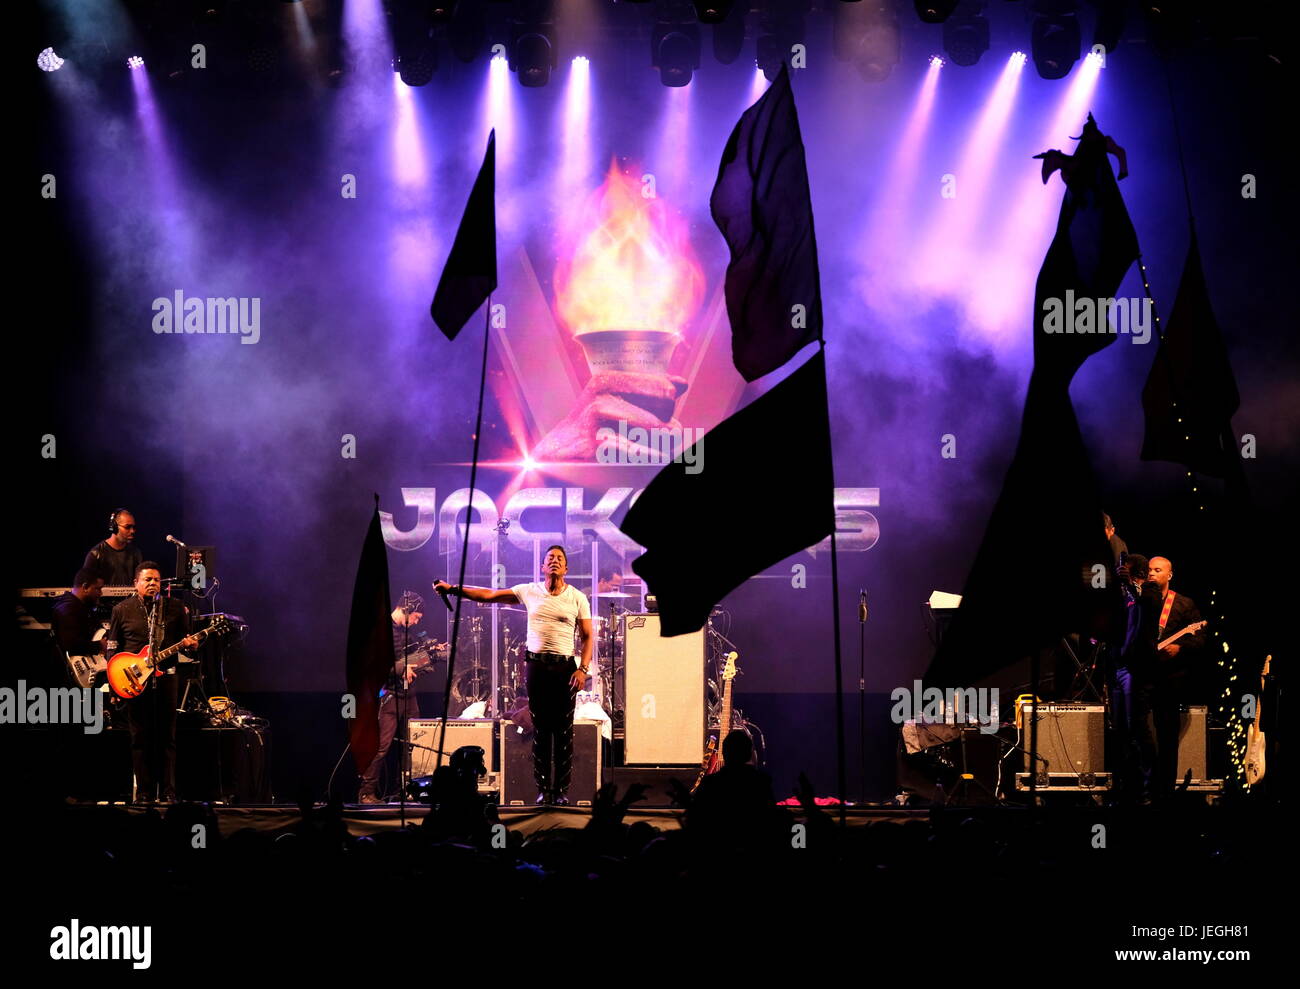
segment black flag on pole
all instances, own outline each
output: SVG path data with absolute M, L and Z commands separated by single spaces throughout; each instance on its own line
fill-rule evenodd
M 701 629 L 714 605 L 750 577 L 829 536 L 834 526 L 832 464 L 824 353 L 820 352 L 771 390 L 708 432 L 693 448 L 698 472 L 683 459 L 664 466 L 628 511 L 619 528 L 647 550 L 631 566 L 657 597 L 663 635 L 683 634 Z M 760 489 L 769 492 L 768 498 L 745 496 Z M 701 547 L 709 547 L 708 562 L 700 561 Z
M 1056 233 L 1043 262 L 1035 288 L 1034 363 L 1025 403 L 1018 446 L 964 588 L 961 605 L 926 675 L 927 682 L 956 686 L 986 678 L 1029 656 L 1054 647 L 1071 631 L 1113 636 L 1117 595 L 1110 554 L 1104 536 L 1103 511 L 1094 475 L 1069 394 L 1070 381 L 1088 357 L 1115 339 L 1104 327 L 1106 312 L 1096 313 L 1095 300 L 1113 297 L 1138 252 L 1136 236 L 1109 164 L 1108 152 L 1121 160 L 1121 176 L 1126 173 L 1123 153 L 1089 117 L 1074 156 L 1044 152 L 1043 181 L 1059 168 L 1066 185 Z M 1054 307 L 1064 322 L 1076 316 L 1075 301 L 1093 299 L 1094 308 L 1087 332 L 1064 332 L 1064 324 L 1053 325 L 1048 319 Z
M 364 772 L 374 758 L 379 746 L 378 704 L 380 691 L 395 663 L 387 560 L 376 498 L 376 504 L 363 545 L 355 583 L 348 629 L 346 660 L 346 676 L 347 690 L 355 700 L 355 715 L 349 723 L 349 738 L 358 773 Z
M 497 287 L 496 236 L 494 195 L 495 151 L 495 130 L 489 136 L 484 159 L 473 186 L 431 304 L 431 315 L 436 324 L 449 340 L 453 340 L 473 314 Z
M 1141 459 L 1180 462 L 1190 470 L 1222 478 L 1240 471 L 1241 463 L 1230 421 L 1241 401 L 1225 345 L 1209 299 L 1197 241 L 1193 233 L 1175 302 L 1142 394 L 1145 417 L 1145 430 Z
M 733 363 L 747 381 L 752 381 L 787 363 L 805 344 L 822 339 L 822 309 L 815 238 L 805 155 L 787 69 L 783 67 L 765 94 L 745 111 L 726 144 L 710 201 L 712 215 L 732 253 L 725 280 L 725 294 L 732 333 Z

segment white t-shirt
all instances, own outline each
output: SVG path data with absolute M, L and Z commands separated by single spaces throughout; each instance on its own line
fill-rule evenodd
M 575 655 L 575 643 L 578 620 L 591 618 L 588 597 L 569 583 L 558 596 L 550 594 L 544 582 L 537 581 L 513 586 L 510 590 L 527 609 L 528 621 L 526 647 L 531 652 L 549 652 L 567 656 Z

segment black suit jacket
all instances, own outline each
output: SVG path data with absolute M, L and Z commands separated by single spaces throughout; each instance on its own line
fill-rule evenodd
M 1167 653 L 1160 653 L 1156 656 L 1159 671 L 1168 675 L 1182 675 L 1203 663 L 1208 639 L 1204 628 L 1179 639 L 1177 644 L 1181 647 L 1176 657 L 1169 657 Z M 1188 596 L 1173 591 L 1176 596 L 1166 625 L 1158 634 L 1158 641 L 1163 641 L 1190 625 L 1203 619 L 1194 601 Z M 1159 610 L 1155 619 L 1159 620 Z

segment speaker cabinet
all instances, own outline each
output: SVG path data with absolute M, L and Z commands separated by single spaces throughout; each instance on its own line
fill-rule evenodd
M 1207 707 L 1203 705 L 1193 705 L 1182 709 L 1180 717 L 1180 727 L 1178 749 L 1178 767 L 1175 782 L 1181 783 L 1188 770 L 1191 769 L 1191 782 L 1197 783 L 1209 780 L 1207 733 Z
M 500 806 L 534 807 L 537 791 L 533 769 L 533 735 L 531 729 L 504 719 L 501 723 L 500 750 Z M 571 781 L 567 795 L 574 806 L 590 806 L 602 780 L 602 752 L 601 721 L 588 719 L 574 719 L 574 748 Z
M 629 765 L 698 765 L 703 752 L 705 725 L 704 666 L 705 652 L 703 631 L 666 638 L 660 636 L 660 617 L 656 614 L 632 614 L 625 616 L 625 762 Z
M 489 772 L 493 772 L 495 755 L 494 734 L 495 721 L 488 719 L 448 720 L 441 758 L 437 753 L 441 723 L 441 719 L 410 719 L 409 724 L 409 733 L 411 744 L 411 777 L 431 776 L 437 766 L 445 765 L 456 750 L 462 746 L 474 745 L 483 748 L 486 767 Z

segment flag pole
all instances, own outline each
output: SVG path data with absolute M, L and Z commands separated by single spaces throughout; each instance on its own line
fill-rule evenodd
M 484 339 L 473 446 L 465 529 L 457 586 L 463 588 L 465 576 L 473 514 L 473 498 L 476 487 L 476 478 L 478 465 L 487 367 L 490 341 L 491 297 L 489 292 L 485 309 Z M 465 598 L 463 594 L 458 594 L 454 615 L 442 717 L 440 724 L 435 771 L 444 751 L 445 736 L 451 699 L 462 607 Z M 491 700 L 494 706 L 497 700 L 494 696 Z
M 836 729 L 837 784 L 839 797 L 839 819 L 842 830 L 846 824 L 846 800 L 847 788 L 845 758 L 845 732 L 842 685 L 842 665 L 838 559 L 836 531 L 837 527 L 834 500 L 834 473 L 833 444 L 831 444 L 831 464 L 832 526 L 830 535 L 832 571 L 832 602 L 834 646 Z M 824 338 L 821 343 L 821 351 L 825 352 Z M 829 406 L 827 414 L 829 426 Z

